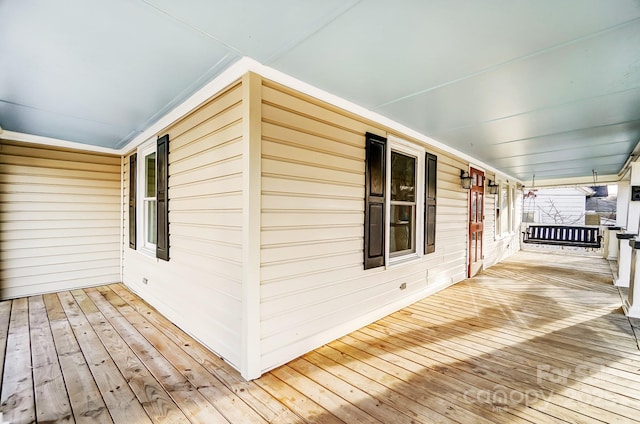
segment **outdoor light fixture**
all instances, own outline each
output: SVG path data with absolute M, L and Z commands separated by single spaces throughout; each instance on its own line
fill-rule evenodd
M 461 180 L 461 187 L 465 189 L 470 189 L 471 187 L 471 177 L 468 172 L 469 171 L 461 170 L 460 176 Z
M 488 186 L 489 194 L 495 195 L 498 194 L 499 188 L 499 184 L 494 181 L 490 180 L 488 180 Z

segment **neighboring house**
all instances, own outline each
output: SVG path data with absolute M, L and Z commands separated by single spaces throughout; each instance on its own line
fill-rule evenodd
M 594 193 L 589 187 L 569 187 L 567 188 L 555 188 L 525 189 L 524 193 L 523 212 L 522 221 L 526 223 L 568 225 L 585 225 L 586 207 L 586 198 Z
M 617 185 L 609 185 L 606 190 L 600 189 L 600 193 L 586 199 L 586 207 L 587 213 L 593 213 L 598 215 L 601 225 L 614 226 L 616 225 L 617 211 Z
M 0 161 L 3 298 L 123 281 L 130 288 L 189 333 L 225 359 L 249 379 L 463 279 L 478 267 L 489 266 L 519 249 L 520 186 L 486 167 L 474 177 L 477 186 L 470 191 L 461 188 L 461 171 L 484 167 L 469 157 L 387 121 L 381 122 L 346 110 L 253 73 L 248 72 L 189 111 L 178 115 L 145 142 L 119 155 L 75 151 L 3 140 Z M 489 179 L 501 185 L 500 195 L 483 194 Z

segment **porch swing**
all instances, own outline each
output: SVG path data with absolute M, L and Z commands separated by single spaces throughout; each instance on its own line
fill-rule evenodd
M 601 247 L 602 239 L 599 227 L 557 225 L 539 224 L 529 225 L 523 233 L 523 243 L 532 244 L 538 244 L 560 246 L 565 246 L 591 248 L 597 249 Z M 535 214 L 537 191 L 533 188 L 528 191 L 523 199 L 533 197 L 534 209 Z M 535 187 L 535 174 L 532 181 L 532 188 Z M 595 180 L 595 170 L 594 175 Z

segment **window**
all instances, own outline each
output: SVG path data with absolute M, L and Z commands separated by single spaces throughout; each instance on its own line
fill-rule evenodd
M 500 183 L 500 186 L 496 200 L 496 235 L 499 236 L 508 234 L 514 232 L 514 188 L 505 183 Z
M 143 186 L 142 193 L 142 204 L 143 208 L 142 223 L 143 232 L 142 236 L 143 244 L 143 248 L 151 251 L 155 254 L 157 235 L 157 205 L 156 168 L 156 154 L 155 145 L 143 152 L 142 156 L 143 158 L 141 178 Z
M 391 263 L 421 256 L 435 251 L 436 175 L 437 158 L 419 147 L 398 139 L 393 139 L 389 144 L 385 138 L 367 133 L 365 180 L 365 212 L 364 265 L 365 269 L 383 266 L 387 261 Z
M 390 240 L 389 247 L 390 257 L 396 257 L 415 252 L 416 246 L 415 240 L 416 230 L 416 158 L 391 150 L 390 206 Z
M 500 219 L 500 225 L 501 233 L 509 233 L 509 191 L 507 186 L 501 184 L 500 191 L 500 208 L 502 212 Z
M 139 149 L 137 153 L 130 156 L 129 177 L 129 244 L 131 248 L 152 254 L 160 259 L 169 260 L 169 238 L 168 205 L 168 135 L 158 139 L 156 143 L 147 143 Z
M 516 204 L 516 190 L 515 186 L 511 186 L 510 189 L 510 230 L 511 232 L 515 232 L 517 231 L 517 227 Z

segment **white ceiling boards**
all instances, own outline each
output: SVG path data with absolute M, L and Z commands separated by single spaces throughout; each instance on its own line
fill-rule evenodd
M 470 155 L 524 181 L 583 176 L 617 174 L 640 138 L 640 3 L 634 0 L 559 0 L 499 1 L 407 0 L 392 2 L 381 0 L 300 0 L 190 1 L 148 0 L 126 1 L 69 0 L 64 2 L 34 1 L 0 1 L 0 126 L 6 130 L 119 149 L 242 57 L 247 55 L 259 62 L 386 117 Z

